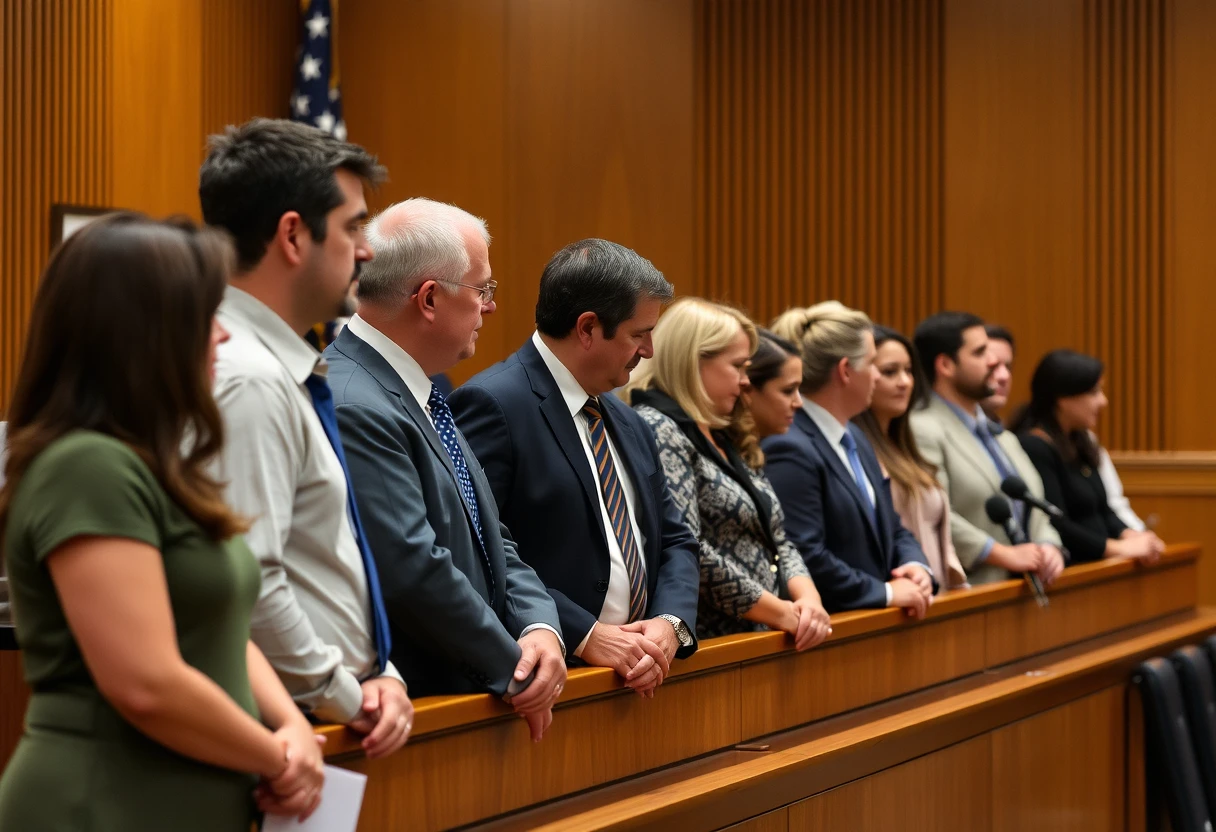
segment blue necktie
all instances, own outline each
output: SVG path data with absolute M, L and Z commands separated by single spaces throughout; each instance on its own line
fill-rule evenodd
M 1004 454 L 990 429 L 989 423 L 986 418 L 981 418 L 976 421 L 975 434 L 992 460 L 1002 481 L 1011 476 L 1015 476 L 1016 472 L 1011 469 Z M 1019 526 L 1024 527 L 1025 504 L 1019 500 L 1011 500 L 1014 517 Z
M 457 438 L 457 428 L 453 415 L 447 402 L 437 385 L 433 384 L 428 402 L 431 417 L 442 444 L 453 465 L 459 488 L 473 522 L 474 529 L 483 554 L 485 550 L 478 500 L 472 482 L 467 462 Z M 486 572 L 491 596 L 494 592 L 494 580 L 493 571 L 487 568 Z
M 867 480 L 860 459 L 855 438 L 846 430 L 840 441 L 845 450 L 856 484 L 860 491 L 864 503 L 867 508 L 871 522 L 876 525 L 876 511 L 874 502 L 867 484 Z
M 326 435 L 341 465 L 346 479 L 348 512 L 352 530 L 364 564 L 372 613 L 374 641 L 377 653 L 377 663 L 380 673 L 384 672 L 391 650 L 391 639 L 386 610 L 375 564 L 361 526 L 347 465 L 339 436 L 337 419 L 331 391 L 325 377 L 313 373 L 305 382 Z

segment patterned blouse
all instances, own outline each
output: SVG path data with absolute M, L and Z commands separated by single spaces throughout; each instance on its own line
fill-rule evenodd
M 677 408 L 675 419 L 671 413 L 675 402 L 657 391 L 639 391 L 633 395 L 637 411 L 655 436 L 663 469 L 675 502 L 700 545 L 701 582 L 696 631 L 699 639 L 767 629 L 762 625 L 740 617 L 758 602 L 764 590 L 788 600 L 787 584 L 791 578 L 810 575 L 798 551 L 785 537 L 784 518 L 777 496 L 763 472 L 749 470 L 735 452 L 731 461 L 723 458 L 703 436 L 689 436 L 698 427 Z M 746 475 L 761 505 L 739 480 Z M 717 443 L 726 449 L 725 436 Z

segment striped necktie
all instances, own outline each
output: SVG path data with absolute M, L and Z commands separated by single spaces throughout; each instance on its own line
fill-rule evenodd
M 598 401 L 594 397 L 588 399 L 581 412 L 588 418 L 591 446 L 605 504 L 610 522 L 621 551 L 628 576 L 630 589 L 629 622 L 641 620 L 645 615 L 647 604 L 647 591 L 644 571 L 634 535 L 624 492 L 610 452 L 605 425 Z

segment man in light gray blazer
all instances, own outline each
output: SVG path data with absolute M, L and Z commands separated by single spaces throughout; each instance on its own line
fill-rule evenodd
M 1045 585 L 1052 583 L 1065 566 L 1059 537 L 1046 515 L 1019 502 L 1013 503 L 1014 515 L 1031 542 L 1014 546 L 1002 528 L 988 519 L 984 504 L 994 494 L 999 494 L 1001 482 L 1011 474 L 1022 478 L 1033 495 L 1043 499 L 1042 480 L 1016 438 L 988 419 L 979 404 L 993 392 L 990 382 L 999 357 L 990 350 L 983 320 L 967 313 L 941 312 L 920 323 L 914 337 L 917 354 L 933 392 L 921 408 L 910 415 L 910 424 L 920 451 L 937 469 L 937 475 L 950 500 L 952 539 L 959 558 L 973 584 L 1007 579 L 1011 573 L 1037 572 Z
M 483 316 L 495 311 L 485 223 L 455 207 L 417 198 L 392 206 L 368 224 L 366 237 L 376 254 L 359 275 L 359 311 L 324 354 L 359 514 L 375 559 L 393 637 L 393 660 L 414 696 L 488 691 L 504 697 L 527 719 L 534 739 L 539 739 L 551 721 L 551 710 L 567 678 L 557 608 L 539 578 L 518 556 L 507 529 L 499 521 L 496 501 L 480 465 L 456 426 L 443 394 L 428 378 L 473 355 Z

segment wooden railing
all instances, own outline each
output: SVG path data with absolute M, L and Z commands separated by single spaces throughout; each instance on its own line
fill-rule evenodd
M 1196 607 L 1199 546 L 1173 546 L 1154 567 L 1116 560 L 1068 568 L 1051 590 L 1049 608 L 1037 607 L 1022 583 L 1010 581 L 943 595 L 920 623 L 893 609 L 834 615 L 828 642 L 799 655 L 782 633 L 760 633 L 704 641 L 696 656 L 674 663 L 672 675 L 649 701 L 623 688 L 613 672 L 595 667 L 572 670 L 549 731 L 539 745 L 530 742 L 526 726 L 507 706 L 488 695 L 419 698 L 410 744 L 388 759 L 372 762 L 362 757 L 356 736 L 337 726 L 321 726 L 330 762 L 369 774 L 360 831 L 421 830 L 476 825 L 497 829 L 718 829 L 742 822 L 749 832 L 815 827 L 864 828 L 870 823 L 846 812 L 869 805 L 863 793 L 874 778 L 885 778 L 884 793 L 903 787 L 912 807 L 924 789 L 942 797 L 934 779 L 948 772 L 956 789 L 974 789 L 982 803 L 924 802 L 923 828 L 987 828 L 1006 814 L 1048 829 L 1042 818 L 1017 815 L 1022 804 L 1002 805 L 998 778 L 1046 777 L 1031 787 L 1047 794 L 1056 783 L 1071 784 L 1059 811 L 1093 813 L 1092 829 L 1144 813 L 1132 771 L 1140 758 L 1125 692 L 1129 670 L 1141 659 L 1216 631 L 1216 612 Z M 1071 805 L 1075 776 L 1094 743 L 1118 745 L 1118 760 L 1101 769 L 1111 776 L 1082 784 L 1095 806 Z M 15 712 L 16 652 L 0 650 L 0 740 Z M 1022 741 L 1019 727 L 1041 722 L 1050 756 L 1039 760 L 1040 745 Z M 1105 713 L 1088 733 L 1068 734 L 1071 726 L 1089 724 Z
M 695 656 L 679 663 L 651 701 L 625 690 L 611 670 L 572 669 L 549 732 L 540 744 L 531 744 L 526 727 L 504 704 L 486 695 L 423 698 L 416 702 L 415 728 L 407 748 L 387 760 L 370 762 L 360 756 L 356 738 L 340 727 L 324 728 L 330 761 L 370 775 L 360 830 L 443 829 L 498 819 L 496 826 L 528 829 L 544 820 L 568 829 L 576 814 L 622 804 L 616 798 L 661 781 L 634 779 L 671 766 L 682 784 L 699 777 L 737 784 L 738 764 L 792 772 L 822 754 L 780 735 L 805 726 L 833 725 L 820 739 L 836 756 L 852 748 L 853 767 L 822 767 L 820 780 L 795 776 L 803 797 L 895 764 L 904 752 L 933 750 L 910 745 L 892 757 L 874 752 L 893 743 L 892 724 L 915 725 L 914 708 L 930 708 L 925 717 L 938 739 L 949 738 L 938 723 L 981 707 L 966 697 L 979 697 L 999 719 L 1019 719 L 1059 703 L 1059 697 L 1123 682 L 1128 660 L 1216 629 L 1216 614 L 1196 610 L 1197 545 L 1173 546 L 1156 566 L 1146 567 L 1122 560 L 1068 568 L 1051 590 L 1051 606 L 1039 609 L 1021 582 L 1010 581 L 942 595 L 922 622 L 911 621 L 896 609 L 834 615 L 830 641 L 808 652 L 794 653 L 784 633 L 760 633 L 705 641 Z M 693 828 L 715 828 L 756 815 L 760 805 L 744 804 L 749 815 L 730 811 L 730 789 Z M 627 828 L 671 818 L 653 808 L 664 803 L 649 791 Z M 835 717 L 863 715 L 864 732 L 845 742 L 835 735 Z M 552 801 L 562 802 L 514 819 L 498 817 Z M 761 763 L 737 748 L 768 744 Z M 1015 675 L 1006 675 L 1028 661 L 1036 665 Z M 568 802 L 561 799 L 588 790 L 597 790 Z M 616 792 L 602 786 L 627 780 Z M 870 711 L 886 702 L 884 717 Z M 783 757 L 771 750 L 787 744 Z

